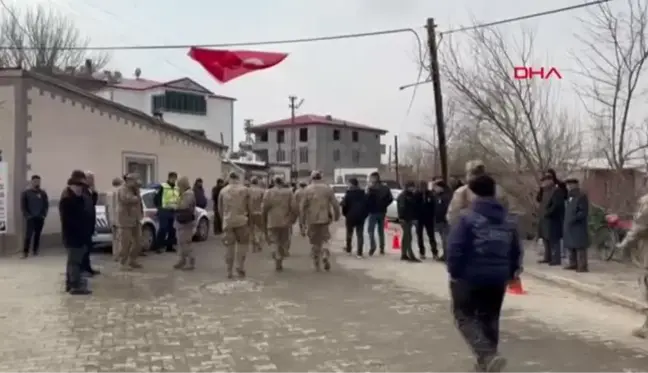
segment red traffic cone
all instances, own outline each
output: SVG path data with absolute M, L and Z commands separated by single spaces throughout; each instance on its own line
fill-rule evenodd
M 523 289 L 522 281 L 519 278 L 509 282 L 507 289 L 507 293 L 514 295 L 523 295 L 528 293 Z
M 392 241 L 392 250 L 397 251 L 398 251 L 401 249 L 399 233 L 398 232 L 394 234 Z

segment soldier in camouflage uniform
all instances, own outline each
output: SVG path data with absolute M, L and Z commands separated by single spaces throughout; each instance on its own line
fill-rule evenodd
M 258 252 L 262 251 L 262 245 L 264 241 L 266 229 L 262 211 L 262 203 L 264 195 L 264 189 L 259 184 L 258 178 L 254 177 L 250 180 L 249 194 L 250 198 L 251 214 L 249 218 L 250 228 L 250 234 L 252 242 L 252 252 Z
M 226 260 L 228 278 L 233 278 L 233 270 L 236 261 L 236 270 L 239 277 L 245 277 L 245 260 L 248 248 L 250 231 L 249 228 L 249 218 L 252 208 L 250 201 L 249 189 L 242 184 L 240 177 L 236 173 L 232 172 L 229 176 L 229 184 L 223 188 L 218 197 L 218 212 L 222 220 L 223 228 L 223 243 L 226 248 L 225 262 Z
M 303 198 L 300 204 L 300 218 L 306 226 L 309 239 L 312 246 L 311 252 L 316 271 L 320 271 L 320 263 L 323 263 L 325 271 L 330 270 L 330 251 L 322 246 L 330 239 L 329 226 L 333 220 L 338 221 L 340 217 L 340 207 L 335 197 L 333 189 L 322 180 L 322 174 L 318 171 L 313 171 L 311 176 L 312 182 L 304 190 Z
M 300 206 L 302 199 L 303 199 L 304 191 L 307 185 L 308 184 L 304 182 L 300 182 L 299 186 L 295 192 L 294 195 L 297 206 Z M 299 227 L 301 236 L 304 237 L 306 236 L 306 227 L 302 219 L 299 219 Z
M 647 305 L 644 311 L 646 318 L 642 326 L 633 330 L 632 335 L 636 337 L 644 339 L 648 338 L 648 194 L 646 194 L 639 199 L 639 205 L 633 221 L 632 227 L 623 240 L 617 247 L 621 250 L 626 250 L 634 245 L 638 245 L 643 255 L 643 272 L 639 279 L 639 284 L 641 291 L 643 300 Z
M 294 224 L 298 214 L 298 208 L 292 191 L 280 176 L 274 180 L 275 187 L 266 191 L 263 197 L 263 218 L 267 223 L 268 234 L 270 241 L 274 246 L 273 257 L 275 261 L 275 269 L 280 272 L 283 268 L 283 261 L 288 251 L 290 243 L 291 227 Z

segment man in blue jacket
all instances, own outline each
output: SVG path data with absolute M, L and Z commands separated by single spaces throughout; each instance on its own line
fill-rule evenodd
M 470 346 L 477 359 L 477 367 L 478 371 L 500 372 L 506 364 L 506 360 L 498 354 L 500 312 L 508 282 L 517 277 L 521 271 L 522 250 L 514 221 L 509 217 L 506 210 L 495 198 L 496 183 L 489 175 L 481 175 L 469 181 L 469 189 L 476 197 L 471 206 L 451 228 L 446 258 L 450 281 L 453 314 L 458 328 L 463 337 Z

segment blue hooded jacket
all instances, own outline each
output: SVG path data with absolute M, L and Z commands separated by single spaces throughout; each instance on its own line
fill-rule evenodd
M 451 227 L 448 242 L 447 266 L 451 279 L 482 285 L 504 284 L 513 278 L 521 267 L 522 251 L 515 221 L 508 215 L 506 209 L 493 198 L 476 198 L 468 212 L 462 215 L 456 224 Z

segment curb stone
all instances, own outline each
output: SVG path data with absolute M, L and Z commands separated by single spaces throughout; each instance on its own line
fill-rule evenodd
M 564 286 L 579 293 L 595 297 L 610 303 L 634 310 L 640 312 L 645 312 L 647 306 L 640 301 L 621 295 L 608 293 L 595 286 L 587 284 L 568 278 L 552 274 L 548 274 L 544 272 L 532 269 L 526 268 L 524 270 L 524 274 L 545 282 L 552 284 Z

